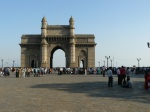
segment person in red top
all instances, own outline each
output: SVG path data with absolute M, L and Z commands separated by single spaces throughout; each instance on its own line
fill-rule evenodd
M 121 84 L 126 84 L 126 79 L 125 81 L 126 75 L 126 71 L 124 67 L 122 66 L 120 70 L 120 74 L 121 78 L 120 77 L 121 82 L 120 80 Z
M 144 84 L 146 91 L 149 87 L 148 88 L 148 83 L 150 80 L 150 71 L 148 70 L 146 70 L 145 73 L 144 77 L 145 79 L 145 84 Z

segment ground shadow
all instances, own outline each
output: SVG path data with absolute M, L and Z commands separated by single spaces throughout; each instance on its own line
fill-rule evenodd
M 123 88 L 118 85 L 116 84 L 118 83 L 114 83 L 114 87 L 107 87 L 107 82 L 102 82 L 103 81 L 99 82 L 90 82 L 74 83 L 64 84 L 66 83 L 50 84 L 41 84 L 32 86 L 31 88 L 43 88 L 52 89 L 60 91 L 63 91 L 71 93 L 83 93 L 91 97 L 105 97 L 120 98 L 124 100 L 129 100 L 137 102 L 146 103 L 150 103 L 150 100 L 148 91 L 144 90 L 144 83 L 142 82 L 134 82 L 134 87 L 132 88 Z

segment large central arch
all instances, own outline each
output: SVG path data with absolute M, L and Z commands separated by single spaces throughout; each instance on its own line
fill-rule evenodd
M 64 49 L 62 47 L 58 46 L 57 46 L 55 47 L 54 47 L 50 53 L 50 68 L 53 68 L 53 58 L 54 52 L 58 50 L 59 49 L 61 49 L 63 52 L 64 50 L 65 56 L 66 59 L 66 54 Z M 65 64 L 65 66 L 66 66 L 66 65 Z

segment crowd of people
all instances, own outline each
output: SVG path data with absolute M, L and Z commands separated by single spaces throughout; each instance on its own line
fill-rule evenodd
M 37 74 L 37 73 L 40 74 L 46 74 L 46 73 L 48 74 L 53 72 L 56 73 L 57 71 L 58 75 L 65 74 L 86 74 L 84 75 L 89 74 L 99 74 L 97 75 L 102 74 L 105 78 L 106 73 L 107 75 L 107 70 L 110 68 L 106 69 L 108 68 L 104 66 L 102 67 L 98 67 L 82 68 L 67 68 L 63 67 L 47 68 L 41 68 L 43 67 L 37 68 L 28 68 L 12 67 L 11 68 L 9 67 L 0 68 L 1 75 L 3 72 L 3 75 L 7 75 L 5 76 L 9 75 L 9 71 L 15 72 L 16 71 L 21 73 L 22 72 L 28 72 L 24 74 L 26 75 L 24 76 L 31 76 L 29 75 L 34 73 Z M 113 74 L 117 74 L 117 72 L 118 68 L 114 67 L 111 68 L 111 69 L 113 73 Z M 135 74 L 135 70 L 134 68 L 130 68 L 130 70 L 133 74 L 133 71 Z
M 19 67 L 15 68 L 13 67 L 11 68 L 7 67 L 3 67 L 5 68 L 0 68 L 0 75 L 3 76 L 9 76 L 10 74 L 10 72 L 12 72 L 16 73 L 16 77 L 30 77 L 30 75 L 34 75 L 34 77 L 36 77 L 47 74 L 51 73 L 52 69 L 44 68 L 23 68 Z
M 128 88 L 132 88 L 132 84 L 130 80 L 131 69 L 128 67 L 126 68 L 122 66 L 120 69 L 120 66 L 117 70 L 118 81 L 118 85 L 121 85 L 121 87 Z M 113 76 L 112 67 L 109 67 L 107 71 L 108 79 L 108 87 L 113 87 Z
M 21 68 L 20 67 L 14 68 L 15 67 L 10 68 L 8 67 L 0 68 L 0 75 L 3 76 L 8 76 L 10 75 L 10 71 L 15 73 L 17 78 L 22 77 L 30 77 L 30 75 L 33 75 L 34 77 L 38 77 L 46 75 L 46 74 L 55 73 L 59 75 L 66 74 L 82 74 L 86 75 L 89 74 L 93 74 L 102 75 L 103 77 L 108 76 L 108 87 L 113 87 L 113 76 L 116 75 L 117 75 L 118 79 L 117 84 L 120 85 L 125 88 L 132 88 L 133 85 L 132 84 L 130 79 L 131 77 L 130 75 L 135 72 L 133 68 L 125 67 L 124 66 L 116 68 L 117 67 L 111 67 L 107 68 L 103 66 L 104 67 L 88 68 L 70 68 L 56 67 L 52 69 L 52 68 Z M 144 69 L 142 69 L 146 71 L 148 70 Z

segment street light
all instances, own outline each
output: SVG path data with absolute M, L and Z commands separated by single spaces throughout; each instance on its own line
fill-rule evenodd
M 3 59 L 1 59 L 2 63 L 2 69 L 3 67 Z
M 98 62 L 99 64 L 99 68 L 100 66 L 100 62 Z
M 137 58 L 138 64 L 138 68 L 139 66 L 139 62 L 141 59 L 142 58 Z
M 109 56 L 107 57 L 106 55 L 105 57 L 107 60 L 107 69 L 108 67 L 108 59 L 111 57 Z
M 13 66 L 14 68 L 14 63 L 15 61 L 13 59 Z
M 103 61 L 104 63 L 104 68 L 105 66 L 105 61 Z
M 6 62 L 6 67 L 8 67 L 8 62 Z
M 150 43 L 148 42 L 147 43 L 149 49 L 150 47 Z
M 110 60 L 111 62 L 111 68 L 112 66 L 112 59 Z

